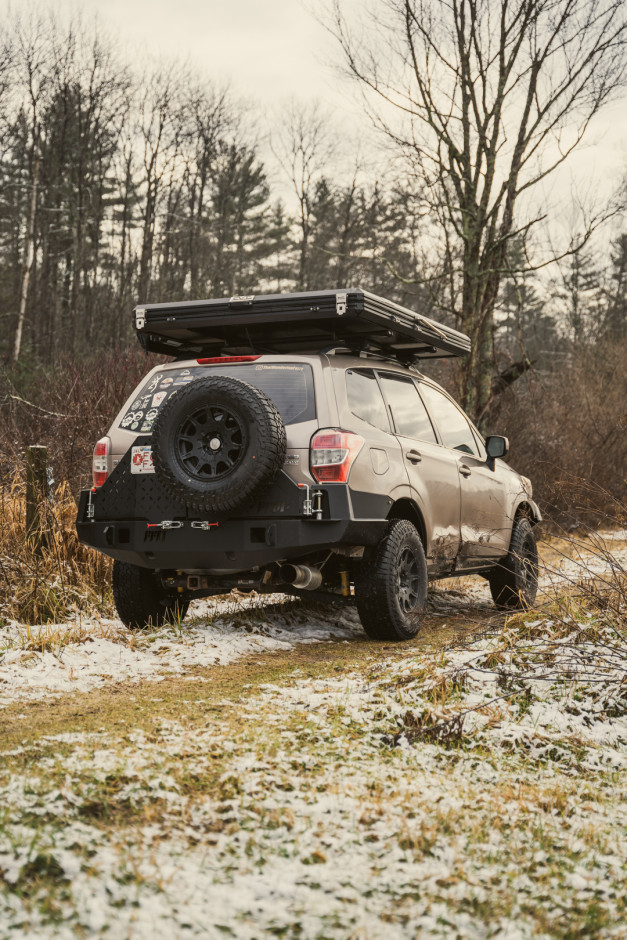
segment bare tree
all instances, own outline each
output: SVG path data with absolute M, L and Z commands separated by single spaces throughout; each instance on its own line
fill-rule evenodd
M 55 67 L 49 25 L 39 14 L 34 13 L 24 19 L 18 17 L 15 23 L 14 65 L 17 81 L 26 88 L 28 107 L 29 161 L 28 184 L 29 195 L 20 286 L 19 308 L 13 344 L 12 358 L 15 363 L 19 360 L 28 301 L 30 276 L 34 258 L 35 228 L 41 156 L 40 151 L 40 130 L 42 111 L 47 103 Z
M 494 375 L 494 310 L 511 240 L 525 235 L 545 214 L 520 215 L 528 193 L 561 165 L 581 142 L 593 118 L 625 82 L 625 47 L 627 32 L 623 0 L 387 0 L 373 23 L 374 33 L 358 33 L 348 24 L 340 0 L 334 0 L 334 28 L 350 75 L 360 83 L 375 122 L 407 157 L 411 171 L 422 180 L 447 261 L 442 274 L 449 286 L 448 306 L 458 326 L 472 337 L 472 350 L 460 378 L 460 397 L 477 420 L 484 420 L 495 390 L 502 385 Z
M 277 132 L 273 147 L 274 153 L 290 181 L 298 201 L 298 225 L 300 230 L 298 249 L 298 269 L 297 284 L 300 289 L 310 288 L 307 274 L 311 235 L 311 222 L 313 197 L 316 184 L 328 168 L 333 151 L 328 120 L 317 103 L 307 106 L 293 101 L 282 110 L 281 119 L 282 128 Z
M 182 100 L 183 90 L 189 79 L 175 65 L 165 70 L 159 69 L 145 76 L 143 83 L 145 89 L 139 104 L 139 134 L 143 148 L 143 227 L 139 277 L 139 296 L 142 301 L 150 300 L 150 288 L 154 256 L 155 237 L 159 204 L 167 177 L 172 173 L 173 165 L 179 159 L 183 126 L 183 115 Z

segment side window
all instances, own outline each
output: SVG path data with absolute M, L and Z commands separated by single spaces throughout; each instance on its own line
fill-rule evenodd
M 390 425 L 385 405 L 378 382 L 373 372 L 369 370 L 347 370 L 346 375 L 346 383 L 348 404 L 352 413 L 362 420 L 382 430 L 390 432 Z
M 462 411 L 441 392 L 428 385 L 421 383 L 420 390 L 426 401 L 429 409 L 437 424 L 443 442 L 446 447 L 479 457 L 479 450 L 469 423 Z
M 382 373 L 380 379 L 385 397 L 390 407 L 397 431 L 400 435 L 414 439 L 437 443 L 436 435 L 427 412 L 414 383 L 411 379 L 389 373 Z

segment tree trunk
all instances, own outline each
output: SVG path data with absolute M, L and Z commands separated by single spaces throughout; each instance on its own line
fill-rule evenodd
M 22 274 L 20 296 L 20 304 L 13 351 L 13 362 L 18 362 L 21 350 L 23 329 L 25 320 L 30 274 L 34 256 L 35 223 L 36 217 L 38 181 L 39 177 L 40 158 L 37 145 L 35 143 L 33 157 L 33 169 L 31 181 L 31 196 Z

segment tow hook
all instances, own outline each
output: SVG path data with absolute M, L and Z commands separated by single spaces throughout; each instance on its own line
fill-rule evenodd
M 167 520 L 157 523 L 146 523 L 147 528 L 159 528 L 163 530 L 178 529 L 183 527 L 184 523 L 181 521 L 175 521 Z
M 218 527 L 220 522 L 198 521 L 191 521 L 191 528 L 206 531 L 214 527 Z

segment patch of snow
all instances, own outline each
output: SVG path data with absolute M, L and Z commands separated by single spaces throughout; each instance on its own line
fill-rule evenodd
M 296 644 L 351 639 L 363 633 L 353 610 L 343 610 L 329 621 L 301 612 L 297 606 L 282 613 L 274 598 L 272 608 L 262 620 L 260 614 L 264 607 L 257 602 L 255 614 L 244 626 L 234 624 L 228 615 L 234 612 L 233 602 L 199 601 L 189 610 L 190 623 L 179 630 L 168 628 L 141 633 L 126 630 L 119 621 L 102 619 L 80 620 L 80 641 L 71 637 L 77 624 L 48 625 L 28 628 L 12 623 L 0 628 L 0 707 L 18 699 L 33 699 L 75 691 L 85 692 L 112 682 L 149 680 L 158 681 L 168 674 L 182 675 L 196 668 L 228 664 L 244 656 L 292 648 Z M 238 610 L 253 605 L 238 603 Z M 55 650 L 54 636 L 61 638 Z M 70 635 L 69 643 L 63 638 L 66 631 Z

